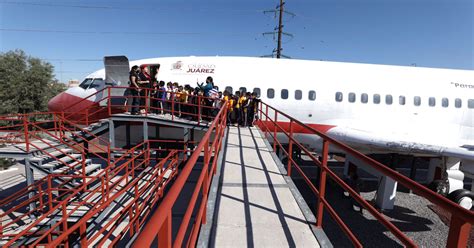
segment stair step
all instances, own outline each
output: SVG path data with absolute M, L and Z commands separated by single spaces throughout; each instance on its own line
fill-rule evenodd
M 52 165 L 45 164 L 49 166 L 48 168 L 53 168 L 59 165 L 63 165 L 59 168 L 54 170 L 53 173 L 57 174 L 61 174 L 70 169 L 71 166 L 73 168 L 74 168 L 78 170 L 82 165 L 82 163 L 80 162 L 77 162 L 70 164 L 70 167 L 68 166 L 61 164 L 50 166 Z M 86 162 L 86 166 L 90 164 L 91 164 L 92 160 L 90 159 L 86 159 L 85 164 Z
M 65 149 L 61 149 L 58 151 L 54 151 L 49 153 L 53 156 L 43 153 L 28 159 L 33 162 L 38 162 L 51 158 L 53 158 L 52 156 L 56 157 L 62 156 L 63 155 L 68 154 L 72 152 L 72 149 L 68 148 L 63 148 Z
M 59 159 L 59 161 L 57 160 L 52 161 L 48 163 L 41 165 L 41 167 L 46 168 L 53 168 L 59 166 L 65 166 L 64 163 L 69 164 L 78 163 L 78 161 L 81 161 L 82 155 L 80 154 L 69 154 L 69 156 L 65 156 Z
M 88 175 L 90 174 L 97 170 L 101 168 L 101 164 L 94 164 L 88 163 L 90 164 L 86 164 L 85 171 L 86 175 L 90 176 L 94 176 L 92 175 Z M 77 168 L 77 170 L 74 174 L 78 175 L 82 174 L 82 170 L 81 168 Z M 57 169 L 60 170 L 62 169 Z
M 95 123 L 93 123 L 88 126 L 90 127 L 99 127 L 103 124 L 99 122 Z
M 101 168 L 101 164 L 91 164 L 85 167 L 86 175 L 88 175 L 95 171 L 96 170 L 100 168 Z

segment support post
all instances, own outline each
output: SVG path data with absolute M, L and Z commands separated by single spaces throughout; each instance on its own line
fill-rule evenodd
M 28 135 L 29 137 L 28 126 L 29 128 L 28 121 L 28 117 L 25 113 L 25 115 L 23 115 L 23 123 L 25 139 L 26 151 L 28 154 L 30 150 L 29 147 L 30 149 L 29 143 L 29 139 Z
M 344 169 L 343 174 L 345 178 L 348 178 L 349 176 L 350 160 L 350 155 L 348 154 L 346 154 L 344 164 Z
M 469 238 L 471 230 L 472 225 L 456 216 L 452 216 L 451 218 L 449 231 L 447 243 L 446 247 L 450 248 L 459 247 L 467 247 L 467 242 Z
M 79 237 L 80 239 L 81 247 L 87 247 L 87 236 L 86 229 L 87 231 L 86 223 L 85 223 L 80 226 L 80 237 Z
M 266 106 L 265 113 L 265 125 L 266 123 L 265 128 L 266 126 L 265 131 L 265 139 L 268 139 L 268 131 L 269 133 L 268 127 L 269 123 L 268 122 L 268 105 L 264 105 Z
M 278 113 L 275 109 L 274 112 L 275 110 L 274 120 L 273 125 L 274 123 L 274 131 L 273 135 L 274 133 L 273 140 L 273 150 L 275 153 L 276 149 L 276 141 L 277 125 L 277 121 Z
M 32 168 L 28 157 L 25 160 L 25 169 L 27 186 L 29 186 L 33 184 L 34 182 L 34 172 Z M 36 204 L 33 202 L 32 201 L 29 205 L 30 209 L 31 210 L 36 208 Z M 30 192 L 28 196 L 29 198 L 30 199 L 34 197 L 35 196 L 34 192 Z
M 316 225 L 318 228 L 322 228 L 324 205 L 322 199 L 326 198 L 325 197 L 326 177 L 327 164 L 329 148 L 329 141 L 325 140 L 323 141 L 322 154 L 322 158 L 320 172 L 320 181 L 319 194 L 317 210 L 317 214 Z
M 148 121 L 145 120 L 143 123 L 143 140 L 146 141 L 148 140 Z
M 108 87 L 107 90 L 107 95 L 108 101 L 107 99 L 108 111 L 108 115 L 110 116 L 112 115 L 111 106 L 113 98 L 112 100 L 111 95 L 111 87 Z
M 376 203 L 377 207 L 378 207 L 383 210 L 392 210 L 394 206 L 395 202 L 397 186 L 397 182 L 391 178 L 387 176 L 382 176 L 382 180 L 378 188 L 377 193 Z
M 290 131 L 289 138 L 288 158 L 286 159 L 288 160 L 287 167 L 287 174 L 290 178 L 291 176 L 292 167 L 293 151 L 293 140 L 292 142 L 293 134 L 293 120 L 290 120 L 290 124 L 289 127 Z
M 191 132 L 189 128 L 184 128 L 183 143 L 183 149 L 184 151 L 182 155 L 180 154 L 179 156 L 183 158 L 183 161 L 187 159 L 187 157 L 191 154 L 188 148 L 188 143 L 190 139 L 190 134 Z
M 110 148 L 113 149 L 115 148 L 115 124 L 113 120 L 111 119 L 109 119 L 109 138 Z
M 167 248 L 171 247 L 172 243 L 172 215 L 171 211 L 170 211 L 165 218 L 166 218 L 163 224 L 158 232 L 158 247 L 163 248 Z
M 203 201 L 207 202 L 208 193 L 209 187 L 209 174 L 206 170 L 204 173 L 205 173 L 203 182 L 202 187 L 203 187 L 202 192 Z M 207 204 L 202 204 L 204 205 L 203 210 L 201 224 L 204 225 L 207 223 Z

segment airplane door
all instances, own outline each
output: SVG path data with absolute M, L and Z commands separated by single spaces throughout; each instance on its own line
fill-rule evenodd
M 129 71 L 130 69 L 128 57 L 124 56 L 104 56 L 105 79 L 105 83 L 106 87 L 117 86 L 128 87 L 129 75 Z M 110 103 L 114 106 L 124 105 L 126 98 L 122 96 L 124 96 L 126 88 L 112 88 L 110 92 L 111 96 L 121 96 L 121 98 L 112 98 Z M 98 104 L 101 106 L 107 106 L 107 101 L 102 101 Z M 108 91 L 104 91 L 104 95 L 108 94 Z

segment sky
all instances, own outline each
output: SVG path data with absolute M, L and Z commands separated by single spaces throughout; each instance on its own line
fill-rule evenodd
M 257 57 L 271 54 L 276 45 L 271 35 L 263 36 L 263 32 L 272 32 L 278 23 L 273 14 L 264 14 L 263 11 L 274 9 L 278 4 L 279 0 L 140 0 L 136 1 L 112 0 L 0 0 L 0 53 L 20 48 L 32 56 L 41 58 L 54 65 L 56 78 L 63 82 L 73 79 L 81 80 L 88 74 L 103 67 L 102 58 L 108 55 L 126 55 L 130 60 L 157 57 L 188 56 L 246 56 Z M 444 68 L 474 70 L 474 1 L 470 0 L 287 0 L 284 9 L 297 15 L 285 15 L 284 31 L 294 36 L 283 38 L 283 54 L 295 59 L 301 59 Z

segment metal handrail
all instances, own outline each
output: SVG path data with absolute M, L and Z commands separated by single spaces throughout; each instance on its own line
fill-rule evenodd
M 343 230 L 356 247 L 361 247 L 360 242 L 337 214 L 327 201 L 325 195 L 326 175 L 328 175 L 340 186 L 345 190 L 358 202 L 365 208 L 391 232 L 401 241 L 407 246 L 412 247 L 417 245 L 399 229 L 389 221 L 364 199 L 332 171 L 327 166 L 327 157 L 329 153 L 329 145 L 334 146 L 357 158 L 378 171 L 382 174 L 391 178 L 421 196 L 451 213 L 451 219 L 450 230 L 447 243 L 449 247 L 465 247 L 467 243 L 471 226 L 474 222 L 474 213 L 450 201 L 444 197 L 433 192 L 427 188 L 405 176 L 374 160 L 346 145 L 313 128 L 265 103 L 263 101 L 258 109 L 261 117 L 257 123 L 265 133 L 266 138 L 269 133 L 274 141 L 274 151 L 278 145 L 288 158 L 288 175 L 291 176 L 291 168 L 294 167 L 300 172 L 306 182 L 318 198 L 317 219 L 317 227 L 322 228 L 322 217 L 324 208 L 326 208 L 335 221 Z M 321 168 L 320 173 L 320 187 L 319 192 L 314 186 L 298 165 L 293 159 L 291 150 L 293 145 L 296 145 L 306 153 L 317 166 Z M 293 129 L 296 124 L 302 128 L 305 132 L 319 136 L 323 139 L 323 148 L 321 153 L 322 161 L 318 159 L 310 153 L 308 149 L 301 144 L 294 137 Z M 277 132 L 282 133 L 289 139 L 289 151 L 285 150 L 277 138 Z M 284 116 L 290 124 L 290 131 L 287 131 L 278 124 L 278 115 Z M 274 111 L 274 118 L 268 112 L 268 108 Z M 267 123 L 273 125 L 273 127 L 268 127 Z M 262 117 L 266 117 L 264 121 Z
M 191 234 L 186 244 L 193 246 L 199 231 L 199 225 L 206 223 L 206 216 L 207 198 L 211 180 L 216 171 L 216 163 L 218 155 L 220 151 L 220 145 L 214 145 L 221 143 L 226 124 L 226 119 L 227 108 L 225 103 L 215 118 L 211 125 L 190 157 L 187 161 L 181 172 L 161 203 L 158 208 L 150 218 L 134 242 L 133 247 L 149 247 L 154 239 L 158 236 L 159 247 L 170 247 L 172 243 L 176 247 L 180 247 L 183 243 L 185 235 L 190 223 L 191 214 L 195 210 L 198 194 L 202 188 L 202 199 L 198 211 L 197 217 L 194 222 Z M 196 164 L 198 159 L 201 155 L 204 151 L 204 164 L 193 192 L 186 211 L 174 241 L 172 239 L 171 229 L 172 215 L 172 208 L 181 192 L 185 183 Z M 214 137 L 213 146 L 209 146 L 212 133 L 215 133 Z M 213 163 L 208 167 L 212 155 Z
M 36 234 L 40 236 L 31 245 L 37 245 L 41 243 L 44 238 L 48 237 L 48 247 L 54 246 L 67 239 L 70 234 L 78 230 L 82 233 L 84 224 L 97 213 L 107 207 L 116 198 L 127 190 L 132 189 L 144 175 L 134 176 L 135 170 L 140 170 L 147 167 L 150 161 L 150 155 L 149 142 L 147 141 L 129 150 L 123 157 L 132 155 L 132 159 L 120 164 L 115 163 L 107 167 L 99 175 L 95 176 L 57 175 L 51 174 L 41 180 L 34 185 L 40 185 L 39 193 L 36 198 L 40 198 L 47 197 L 46 202 L 41 201 L 41 206 L 35 209 L 32 209 L 29 213 L 37 211 L 42 212 L 42 215 L 26 228 L 17 234 L 8 241 L 7 246 L 12 244 L 21 237 L 30 233 L 31 228 L 37 225 L 48 216 L 57 211 L 64 211 L 62 219 L 47 230 Z M 150 206 L 157 203 L 158 199 L 162 196 L 163 187 L 167 186 L 161 183 L 165 174 L 166 170 L 174 170 L 169 179 L 173 178 L 177 173 L 176 169 L 178 164 L 178 152 L 172 151 L 154 167 L 152 177 L 145 186 L 145 190 L 152 186 L 154 191 L 161 185 L 159 196 L 153 198 L 147 197 L 145 201 L 149 200 Z M 67 177 L 84 180 L 88 181 L 73 189 L 62 189 L 60 185 L 53 187 L 51 182 L 54 177 Z M 90 204 L 90 211 L 71 227 L 64 224 L 67 219 L 85 203 Z M 124 170 L 127 170 L 126 174 L 121 175 L 119 180 L 111 184 L 103 178 L 107 175 L 117 173 Z M 70 205 L 71 201 L 81 194 L 86 192 L 90 194 L 79 202 L 78 201 L 76 206 L 66 212 L 66 206 Z M 149 211 L 144 214 L 138 211 L 139 217 L 136 215 L 127 228 L 133 227 L 136 221 L 140 221 L 142 226 L 144 220 L 150 213 Z M 51 236 L 56 228 L 62 226 L 63 230 L 58 237 L 51 239 Z M 99 193 L 102 197 L 100 201 L 88 202 L 95 193 Z M 123 179 L 127 181 L 126 186 L 120 186 L 117 192 L 113 193 L 110 191 L 118 186 Z M 94 241 L 99 235 L 94 235 L 94 237 L 86 240 L 81 240 L 81 244 L 87 244 Z M 99 181 L 99 179 L 101 186 L 89 191 L 88 186 Z M 52 191 L 66 191 L 67 195 L 59 195 L 53 198 Z M 138 197 L 126 206 L 127 209 L 133 206 L 137 206 Z M 166 161 L 172 161 L 164 171 L 163 166 Z M 144 159 L 140 162 L 136 163 L 134 162 L 144 155 Z M 135 154 L 135 149 L 142 149 L 139 154 Z M 44 189 L 40 189 L 43 184 L 49 185 Z M 24 197 L 30 192 L 23 192 Z M 145 208 L 142 201 L 141 209 Z M 115 237 L 114 242 L 116 242 L 119 237 Z M 32 189 L 33 193 L 39 189 Z M 127 179 L 131 175 L 133 179 Z M 22 202 L 23 206 L 28 203 Z M 102 233 L 106 230 L 102 228 Z M 0 237 L 5 236 L 0 233 Z M 128 170 L 130 165 L 132 169 Z

